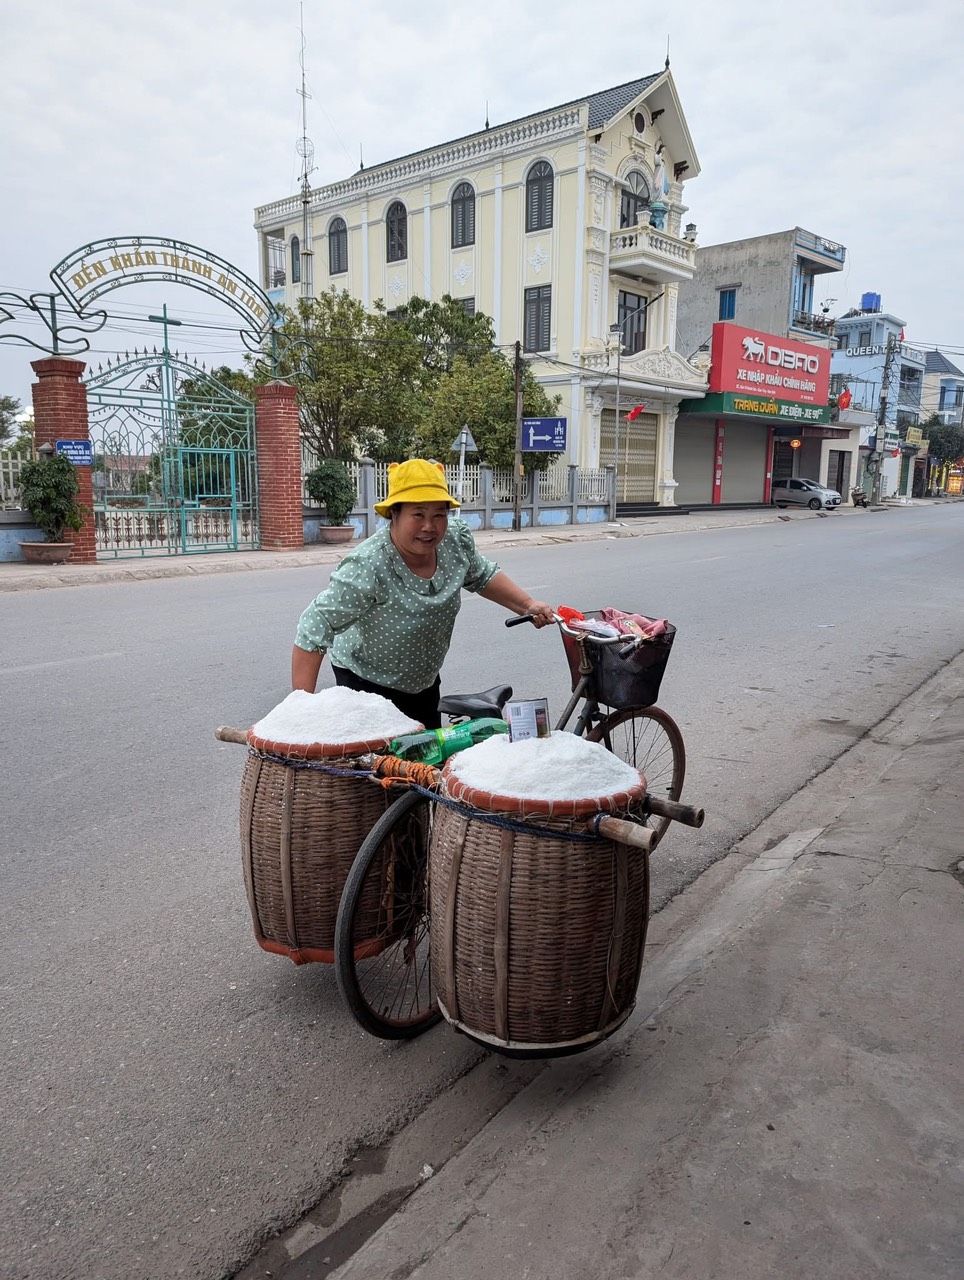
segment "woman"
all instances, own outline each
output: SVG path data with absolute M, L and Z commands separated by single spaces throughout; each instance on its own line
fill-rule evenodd
M 343 559 L 331 576 L 329 585 L 304 611 L 298 625 L 292 657 L 292 688 L 314 692 L 325 652 L 330 650 L 336 683 L 388 697 L 405 714 L 431 728 L 440 727 L 439 696 L 441 667 L 449 647 L 463 587 L 499 604 L 518 615 L 529 614 L 538 628 L 555 621 L 550 605 L 534 599 L 477 550 L 470 528 L 459 518 L 449 523 L 449 511 L 459 505 L 446 488 L 443 465 L 422 459 L 414 459 L 389 467 L 389 494 L 374 510 L 390 521 Z

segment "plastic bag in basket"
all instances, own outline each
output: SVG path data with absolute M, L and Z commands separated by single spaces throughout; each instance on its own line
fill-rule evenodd
M 639 614 L 629 614 L 613 608 L 605 608 L 600 611 L 600 616 L 603 621 L 616 627 L 617 631 L 621 633 L 646 639 L 653 639 L 666 633 L 668 626 L 668 619 L 651 619 Z

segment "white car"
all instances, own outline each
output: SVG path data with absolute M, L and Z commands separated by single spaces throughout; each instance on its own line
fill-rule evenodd
M 791 504 L 806 506 L 813 510 L 819 510 L 825 508 L 833 509 L 841 503 L 840 493 L 809 479 L 792 477 L 775 481 L 770 500 L 781 509 Z

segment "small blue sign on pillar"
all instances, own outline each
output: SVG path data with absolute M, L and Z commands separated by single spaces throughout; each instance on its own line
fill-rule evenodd
M 56 440 L 56 453 L 65 454 L 75 466 L 93 466 L 93 460 L 92 447 L 90 441 Z
M 557 451 L 565 451 L 567 447 L 567 419 L 563 417 L 548 417 L 544 418 L 522 418 L 522 452 Z

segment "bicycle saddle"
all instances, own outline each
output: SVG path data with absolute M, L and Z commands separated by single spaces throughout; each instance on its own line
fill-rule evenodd
M 463 716 L 471 719 L 489 717 L 500 717 L 505 704 L 512 696 L 512 686 L 500 685 L 478 693 L 448 695 L 441 698 L 439 704 L 439 711 L 450 717 Z

